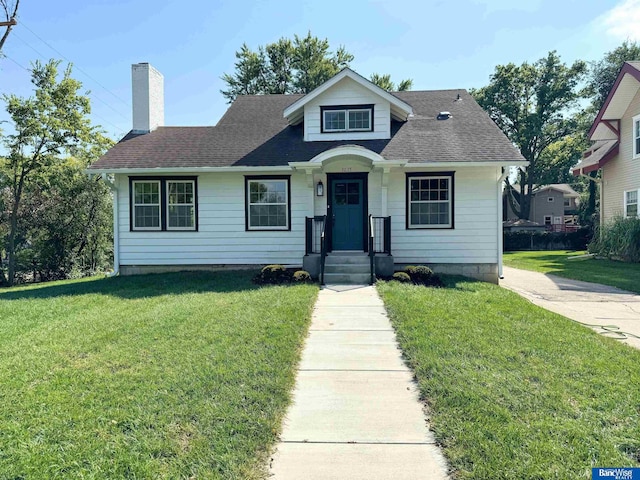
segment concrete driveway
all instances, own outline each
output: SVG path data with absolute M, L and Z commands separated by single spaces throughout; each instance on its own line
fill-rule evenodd
M 640 295 L 608 286 L 563 278 L 552 275 L 506 267 L 504 267 L 504 279 L 500 281 L 500 285 L 517 293 L 537 305 L 589 326 L 599 333 L 617 339 L 640 350 Z

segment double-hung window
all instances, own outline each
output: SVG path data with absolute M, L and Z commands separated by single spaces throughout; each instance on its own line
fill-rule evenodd
M 161 230 L 161 204 L 160 181 L 136 181 L 131 181 L 132 185 L 133 195 L 132 229 L 137 230 Z
M 262 176 L 256 177 L 246 176 L 245 180 L 246 230 L 290 230 L 290 182 L 288 176 Z
M 454 172 L 442 172 L 440 173 L 407 173 L 407 228 L 454 228 L 454 210 L 453 206 L 454 186 Z
M 167 230 L 195 229 L 195 182 L 192 180 L 167 180 Z
M 624 211 L 626 217 L 638 217 L 638 198 L 639 190 L 632 190 L 624 192 Z
M 321 132 L 326 133 L 362 131 L 373 131 L 373 105 L 353 105 L 355 106 L 321 107 L 321 117 L 322 125 Z
M 638 116 L 633 117 L 632 122 L 633 132 L 632 130 L 633 148 L 633 158 L 640 157 L 640 115 L 636 115 Z
M 196 179 L 192 177 L 169 178 L 157 177 L 152 178 L 130 177 L 131 207 L 131 231 L 197 230 L 197 202 L 196 198 L 197 192 Z

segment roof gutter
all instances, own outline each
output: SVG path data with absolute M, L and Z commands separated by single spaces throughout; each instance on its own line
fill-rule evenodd
M 172 174 L 179 173 L 188 174 L 223 172 L 268 172 L 289 171 L 292 169 L 287 165 L 281 166 L 264 166 L 248 167 L 244 166 L 238 167 L 164 167 L 138 168 L 91 168 L 84 171 L 89 174 Z
M 461 162 L 457 161 L 453 162 L 423 162 L 419 163 L 409 162 L 406 163 L 406 168 L 437 168 L 460 167 L 494 167 L 498 166 L 503 167 L 525 167 L 529 165 L 529 162 L 524 160 L 507 160 L 505 161 L 475 161 Z
M 295 169 L 319 168 L 321 166 L 308 162 L 291 162 L 287 165 L 277 166 L 235 166 L 213 167 L 162 167 L 140 168 L 90 168 L 84 171 L 88 174 L 173 174 L 179 173 L 186 174 L 229 172 L 280 172 Z M 404 160 L 375 161 L 375 166 L 379 167 L 387 165 L 396 167 L 401 166 L 410 169 L 465 167 L 508 167 L 512 166 L 521 167 L 527 166 L 530 162 L 524 161 L 513 161 L 451 162 L 410 162 Z

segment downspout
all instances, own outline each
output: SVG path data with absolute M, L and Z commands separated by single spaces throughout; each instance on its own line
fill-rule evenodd
M 497 246 L 498 274 L 498 279 L 503 279 L 503 219 L 503 205 L 502 184 L 509 174 L 509 167 L 506 167 L 497 181 L 497 209 L 498 213 L 497 230 Z
M 113 196 L 113 257 L 114 255 L 113 264 L 113 272 L 108 276 L 115 276 L 119 275 L 119 229 L 118 214 L 119 210 L 118 195 L 118 190 L 114 180 L 109 178 L 107 174 L 103 172 L 102 178 L 109 187 Z

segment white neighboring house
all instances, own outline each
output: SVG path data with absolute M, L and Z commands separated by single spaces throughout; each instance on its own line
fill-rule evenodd
M 428 264 L 436 271 L 461 274 L 496 283 L 501 271 L 502 245 L 502 184 L 508 167 L 528 164 L 466 90 L 388 92 L 347 68 L 307 95 L 259 95 L 238 97 L 215 126 L 191 127 L 163 127 L 162 76 L 147 63 L 133 65 L 133 130 L 89 168 L 90 173 L 102 174 L 114 190 L 114 244 L 115 270 L 122 274 L 191 269 L 254 266 L 277 263 L 292 266 L 304 266 L 317 276 L 322 262 L 320 239 L 323 229 L 328 260 L 334 257 L 334 279 L 362 281 L 362 276 L 339 277 L 340 265 L 349 263 L 348 257 L 360 258 L 374 252 L 377 273 L 387 274 L 405 264 Z
M 601 224 L 607 223 L 617 216 L 639 217 L 638 202 L 640 198 L 640 60 L 624 63 L 604 104 L 598 113 L 589 133 L 589 138 L 594 142 L 591 148 L 583 154 L 582 160 L 573 170 L 574 175 L 583 175 L 596 170 L 601 170 L 600 189 L 600 218 Z

